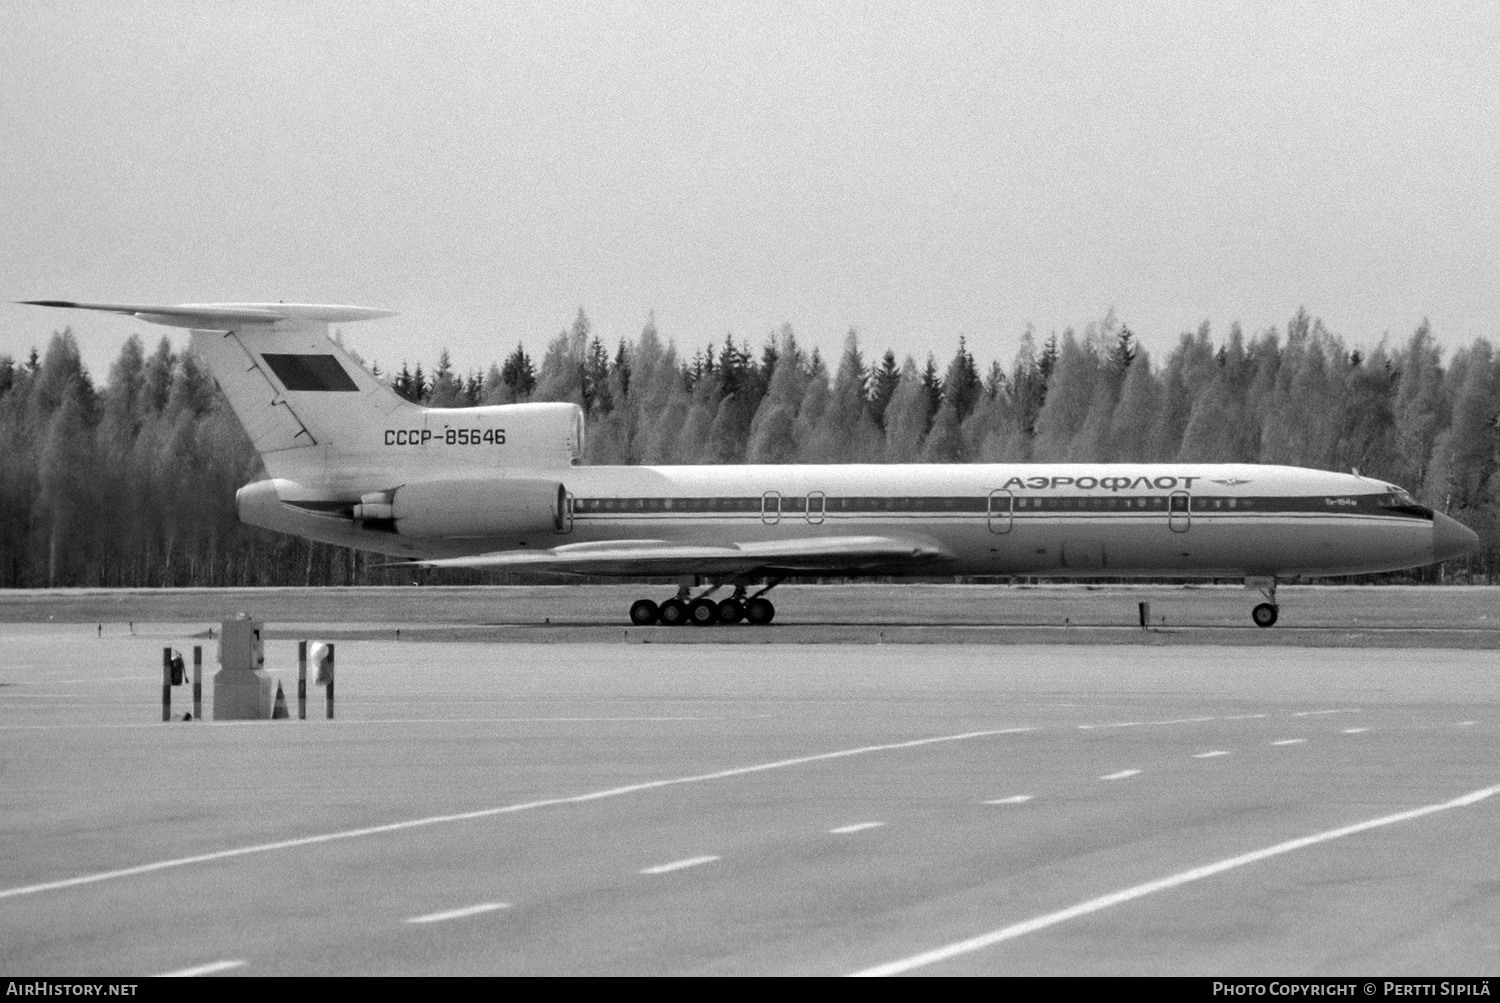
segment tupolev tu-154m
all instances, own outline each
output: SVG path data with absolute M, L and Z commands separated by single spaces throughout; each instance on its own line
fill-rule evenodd
M 670 599 L 635 601 L 628 614 L 634 624 L 769 624 L 776 610 L 765 594 L 786 576 L 986 576 L 1240 578 L 1264 595 L 1251 617 L 1262 628 L 1277 622 L 1276 584 L 1281 581 L 1413 568 L 1459 556 L 1478 545 L 1474 531 L 1418 502 L 1399 486 L 1353 473 L 1242 464 L 1010 464 L 583 466 L 584 411 L 571 403 L 533 403 L 450 409 L 413 405 L 353 360 L 328 334 L 329 325 L 391 316 L 390 312 L 360 307 L 272 303 L 152 305 L 30 301 L 33 305 L 108 311 L 191 331 L 191 347 L 207 364 L 262 460 L 267 476 L 237 491 L 238 516 L 246 523 L 327 543 L 377 552 L 422 566 L 624 578 L 675 577 L 681 583 Z M 724 587 L 732 594 L 716 602 L 708 597 Z

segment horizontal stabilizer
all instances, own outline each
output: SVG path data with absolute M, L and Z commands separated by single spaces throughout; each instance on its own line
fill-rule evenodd
M 793 573 L 842 572 L 852 573 L 873 568 L 911 569 L 946 556 L 937 544 L 924 540 L 866 536 L 862 537 L 822 537 L 743 543 L 707 543 L 623 540 L 567 545 L 544 551 L 508 551 L 470 556 L 403 562 L 397 566 L 507 570 L 562 574 L 615 576 L 696 574 L 725 575 L 772 571 Z
M 54 300 L 18 301 L 23 304 L 58 308 L 92 310 L 133 316 L 151 323 L 174 327 L 219 330 L 229 326 L 264 325 L 288 321 L 344 323 L 394 316 L 392 311 L 355 306 L 311 304 L 262 303 L 183 304 L 173 305 L 88 303 Z

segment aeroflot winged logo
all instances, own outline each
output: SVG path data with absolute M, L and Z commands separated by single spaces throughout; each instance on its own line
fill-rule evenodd
M 1194 481 L 1202 479 L 1202 475 L 1178 476 L 1165 475 L 1154 478 L 1139 476 L 1134 478 L 1122 476 L 1092 477 L 1088 476 L 1078 477 L 1058 476 L 1050 477 L 1036 476 L 1028 478 L 1012 477 L 1001 486 L 1001 490 L 1018 489 L 1042 490 L 1069 487 L 1085 490 L 1101 489 L 1110 491 L 1131 490 L 1150 490 L 1191 489 Z M 1245 483 L 1240 480 L 1232 483 Z
M 1232 477 L 1221 479 L 1212 479 L 1213 483 L 1229 486 L 1237 486 L 1243 484 L 1251 483 L 1251 480 Z

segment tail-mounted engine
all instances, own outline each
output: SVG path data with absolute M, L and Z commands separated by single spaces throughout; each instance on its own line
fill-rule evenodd
M 560 531 L 565 528 L 567 495 L 563 484 L 553 481 L 503 478 L 499 479 L 422 482 L 364 495 L 353 509 L 354 519 L 368 529 L 392 530 L 401 536 L 427 538 L 493 538 L 520 537 Z

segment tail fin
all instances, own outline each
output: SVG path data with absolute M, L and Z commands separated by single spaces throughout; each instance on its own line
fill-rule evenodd
M 359 307 L 301 304 L 194 304 L 175 306 L 29 301 L 32 305 L 97 310 L 132 315 L 153 323 L 190 329 L 193 349 L 204 359 L 272 477 L 310 482 L 361 478 L 398 468 L 410 472 L 526 464 L 549 466 L 574 462 L 582 450 L 582 416 L 575 404 L 533 404 L 464 409 L 431 409 L 409 403 L 356 362 L 328 334 L 328 324 L 392 316 L 388 311 Z M 512 444 L 504 453 L 491 449 L 475 453 L 440 449 L 446 445 Z

